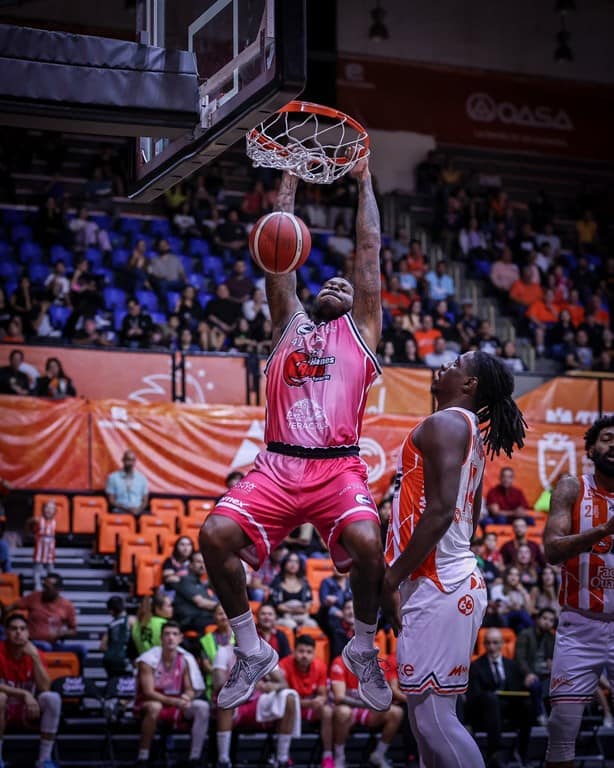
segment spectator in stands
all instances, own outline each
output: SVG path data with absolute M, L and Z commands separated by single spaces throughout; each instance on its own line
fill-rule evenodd
M 4 515 L 4 506 L 0 499 L 0 572 L 4 573 L 8 573 L 12 570 L 10 546 L 8 541 L 4 538 L 6 530 L 6 518 Z M 0 486 L 7 481 L 5 481 L 0 478 Z
M 104 347 L 113 346 L 112 333 L 98 328 L 97 322 L 94 317 L 82 318 L 82 328 L 77 330 L 72 335 L 72 343 L 81 346 Z
M 400 356 L 397 356 L 396 361 L 401 363 L 417 365 L 424 365 L 424 363 L 418 352 L 418 347 L 414 337 L 410 337 L 406 341 Z
M 441 260 L 437 262 L 435 270 L 428 271 L 425 277 L 426 284 L 427 284 L 431 311 L 435 304 L 441 300 L 452 301 L 455 295 L 455 289 L 454 280 L 448 272 L 448 267 L 447 262 Z
M 410 272 L 416 279 L 420 283 L 426 272 L 427 267 L 425 255 L 422 248 L 421 242 L 414 238 L 410 243 L 410 248 L 407 258 L 407 262 Z
M 50 248 L 52 245 L 66 242 L 66 232 L 64 224 L 64 219 L 61 207 L 54 197 L 51 196 L 46 199 L 44 204 L 40 206 L 33 228 L 36 241 L 46 249 Z
M 271 645 L 277 652 L 281 660 L 291 653 L 290 645 L 285 632 L 276 627 L 277 619 L 277 614 L 273 606 L 264 602 L 258 609 L 257 614 L 256 628 L 259 636 Z
M 146 477 L 136 469 L 136 456 L 132 450 L 126 450 L 122 457 L 122 469 L 111 473 L 108 477 L 105 491 L 107 495 L 111 511 L 115 513 L 128 513 L 137 518 L 146 510 L 148 502 L 148 486 Z
M 185 354 L 190 354 L 202 351 L 202 348 L 195 341 L 195 336 L 189 328 L 183 328 L 180 330 L 178 342 L 176 346 L 176 350 Z
M 441 338 L 441 331 L 434 328 L 433 317 L 429 314 L 425 314 L 422 319 L 422 326 L 413 333 L 417 347 L 418 355 L 423 360 L 426 355 L 434 352 L 435 339 Z
M 250 324 L 251 328 L 261 327 L 263 322 L 271 319 L 270 310 L 264 291 L 258 288 L 254 288 L 250 298 L 243 303 L 242 311 L 244 316 Z
M 490 522 L 498 524 L 511 523 L 515 518 L 522 517 L 532 524 L 534 521 L 526 514 L 529 505 L 522 489 L 513 485 L 514 479 L 514 471 L 510 466 L 501 468 L 499 479 L 499 483 L 487 491 L 486 500 L 489 518 Z
M 14 603 L 10 610 L 28 610 L 27 620 L 29 636 L 37 647 L 44 651 L 57 651 L 74 652 L 79 658 L 82 671 L 87 652 L 84 645 L 74 642 L 65 642 L 66 638 L 76 637 L 77 633 L 77 625 L 75 608 L 71 601 L 61 596 L 60 591 L 62 584 L 61 576 L 56 573 L 49 573 L 43 581 L 42 590 L 33 592 Z
M 575 329 L 569 309 L 565 307 L 560 310 L 557 322 L 549 329 L 547 335 L 550 353 L 554 359 L 560 360 L 564 360 L 566 352 L 570 350 L 574 343 L 575 335 Z
M 254 283 L 247 273 L 247 264 L 244 258 L 238 258 L 233 265 L 231 274 L 226 281 L 230 299 L 242 305 L 249 299 L 254 289 Z
M 461 303 L 462 313 L 456 325 L 457 330 L 461 341 L 461 351 L 467 351 L 475 341 L 478 329 L 481 321 L 475 313 L 473 303 L 471 299 L 466 298 Z
M 211 701 L 213 690 L 213 680 L 212 671 L 214 663 L 219 647 L 230 645 L 235 646 L 235 638 L 227 616 L 221 603 L 217 603 L 213 613 L 214 624 L 208 626 L 204 635 L 200 637 L 200 653 L 203 669 L 205 673 L 205 679 L 207 696 Z
M 515 519 L 511 523 L 514 535 L 514 538 L 506 542 L 501 549 L 501 555 L 506 566 L 510 565 L 516 561 L 518 549 L 521 545 L 527 545 L 531 551 L 532 559 L 537 565 L 540 571 L 545 565 L 545 561 L 542 549 L 538 543 L 528 538 L 527 535 L 528 526 L 525 518 L 520 517 Z
M 10 303 L 13 314 L 21 318 L 24 328 L 29 328 L 29 320 L 33 306 L 33 300 L 31 282 L 28 274 L 22 274 L 17 287 L 10 297 Z
M 593 365 L 594 353 L 590 341 L 588 332 L 583 327 L 576 332 L 573 342 L 566 351 L 565 360 L 565 367 L 569 370 L 591 370 Z
M 579 246 L 592 246 L 597 242 L 598 236 L 598 228 L 592 210 L 586 209 L 581 217 L 576 222 L 576 233 Z
M 521 358 L 517 354 L 516 345 L 514 341 L 508 340 L 502 343 L 503 344 L 499 355 L 503 361 L 514 374 L 525 372 L 526 368 Z
M 50 339 L 54 337 L 60 337 L 62 334 L 61 330 L 54 328 L 49 310 L 51 306 L 51 302 L 46 298 L 37 298 L 33 301 L 32 310 L 29 319 L 30 332 L 29 336 L 29 340 L 35 343 L 37 339 Z
M 539 299 L 531 304 L 526 312 L 526 316 L 531 322 L 534 343 L 538 355 L 544 355 L 546 346 L 546 341 L 548 333 L 556 324 L 559 318 L 559 311 L 558 307 L 555 303 L 554 291 L 550 289 L 545 291 L 542 299 Z
M 232 208 L 227 211 L 226 219 L 217 226 L 214 237 L 214 242 L 223 255 L 231 262 L 238 256 L 244 252 L 247 246 L 247 234 L 244 226 L 240 221 L 239 216 L 239 212 L 236 208 Z
M 218 768 L 230 768 L 229 754 L 233 728 L 238 729 L 243 727 L 270 730 L 275 726 L 277 733 L 275 756 L 273 765 L 277 768 L 289 768 L 290 764 L 289 755 L 292 737 L 301 735 L 300 703 L 298 693 L 289 687 L 280 668 L 276 667 L 257 683 L 255 692 L 246 702 L 233 709 L 217 709 L 217 726 Z M 219 649 L 213 665 L 214 690 L 216 695 L 225 683 L 231 673 L 235 660 L 235 656 L 231 648 L 227 646 Z
M 194 550 L 190 558 L 188 574 L 180 579 L 175 586 L 175 596 L 173 606 L 173 616 L 183 631 L 188 630 L 194 630 L 200 634 L 204 633 L 206 627 L 213 622 L 213 611 L 218 603 L 217 599 L 207 582 L 202 581 L 205 571 L 205 566 L 202 554 Z
M 203 318 L 203 309 L 196 295 L 196 291 L 194 286 L 188 284 L 183 289 L 175 307 L 174 312 L 179 316 L 182 327 L 195 331 L 199 323 Z
M 459 246 L 464 260 L 471 264 L 475 261 L 487 258 L 488 245 L 485 236 L 479 227 L 478 218 L 472 217 L 467 228 L 462 228 L 459 234 Z
M 424 361 L 427 366 L 434 369 L 444 366 L 454 360 L 458 357 L 458 353 L 447 348 L 445 339 L 441 336 L 434 339 L 434 345 L 433 352 L 427 353 L 424 357 Z
M 12 313 L 7 301 L 5 291 L 1 284 L 0 286 L 0 341 L 2 341 L 6 331 L 7 326 L 11 318 Z
M 507 300 L 507 296 L 512 287 L 520 278 L 520 272 L 518 266 L 514 263 L 512 251 L 509 247 L 504 246 L 498 259 L 493 263 L 489 277 L 492 286 L 496 289 L 498 298 Z
M 231 299 L 228 287 L 225 283 L 220 283 L 216 289 L 216 296 L 209 300 L 205 307 L 204 314 L 204 318 L 210 327 L 219 329 L 226 335 L 230 334 L 233 330 L 241 314 L 241 306 Z
M 543 608 L 538 613 L 534 626 L 522 630 L 517 637 L 515 649 L 515 660 L 524 676 L 524 687 L 530 691 L 533 703 L 533 710 L 540 725 L 547 726 L 547 720 L 544 702 L 549 693 L 550 678 L 555 639 L 554 631 L 557 623 L 557 614 L 549 608 Z
M 180 209 L 183 204 L 188 201 L 188 193 L 184 184 L 180 183 L 175 185 L 174 185 L 164 193 L 165 203 L 171 214 L 173 214 Z
M 19 369 L 24 360 L 24 356 L 22 350 L 12 350 L 9 356 L 9 365 L 0 368 L 0 394 L 19 395 L 24 396 L 29 394 L 30 386 L 28 376 Z
M 500 573 L 503 568 L 503 560 L 500 552 L 497 546 L 497 533 L 488 531 L 484 535 L 480 548 L 478 552 L 482 562 L 480 566 L 485 578 L 488 588 L 500 577 Z
M 490 322 L 487 320 L 481 320 L 474 342 L 477 346 L 479 350 L 495 356 L 499 354 L 501 350 L 501 343 L 498 337 L 492 333 Z
M 47 578 L 55 563 L 57 502 L 53 499 L 48 499 L 43 506 L 40 518 L 31 518 L 28 522 L 30 529 L 35 535 L 33 558 L 33 573 L 34 589 L 39 592 L 42 588 L 42 579 L 43 573 Z
M 112 249 L 110 239 L 107 231 L 101 228 L 97 222 L 91 219 L 88 209 L 83 207 L 79 209 L 77 217 L 71 219 L 68 226 L 73 235 L 73 245 L 75 252 L 82 252 L 91 247 L 98 248 L 104 253 L 109 254 Z
M 268 558 L 264 560 L 260 568 L 252 574 L 252 587 L 263 590 L 266 597 L 269 593 L 271 584 L 275 578 L 280 572 L 281 568 L 281 563 L 288 553 L 288 547 L 283 543 L 270 553 Z
M 304 574 L 304 565 L 297 553 L 289 553 L 281 563 L 280 575 L 276 576 L 271 585 L 270 600 L 278 613 L 278 622 L 295 630 L 303 626 L 317 626 L 316 622 L 309 617 L 312 601 L 312 592 Z
M 241 206 L 241 212 L 247 221 L 255 221 L 263 215 L 265 192 L 264 185 L 261 180 L 255 180 L 250 189 L 245 194 Z M 310 226 L 319 226 L 312 221 Z
M 309 723 L 320 723 L 320 733 L 322 744 L 322 768 L 335 768 L 333 756 L 333 707 L 328 701 L 327 667 L 323 661 L 315 657 L 315 641 L 310 635 L 299 635 L 296 640 L 294 653 L 281 660 L 279 665 L 289 686 L 296 691 L 300 699 L 301 715 L 302 719 Z
M 123 599 L 119 596 L 112 596 L 107 602 L 107 609 L 111 615 L 111 621 L 101 641 L 100 648 L 103 653 L 103 665 L 109 678 L 116 676 L 132 675 L 132 665 L 128 655 L 128 647 L 132 627 L 135 622 L 135 617 L 129 616 L 126 611 Z
M 329 637 L 331 657 L 334 658 L 341 655 L 343 649 L 355 634 L 355 623 L 354 606 L 351 597 L 343 603 L 340 616 L 331 618 L 330 625 L 331 629 L 329 633 Z
M 510 290 L 510 298 L 513 303 L 512 307 L 518 316 L 523 316 L 530 305 L 542 298 L 543 292 L 541 284 L 533 282 L 531 268 L 530 266 L 525 266 L 522 270 L 520 279 L 514 282 Z
M 517 663 L 502 656 L 503 638 L 499 629 L 491 628 L 486 633 L 486 652 L 471 664 L 469 675 L 469 688 L 467 694 L 467 717 L 475 731 L 487 731 L 487 761 L 489 766 L 497 766 L 505 764 L 498 760 L 497 754 L 502 748 L 501 738 L 504 720 L 510 720 L 518 731 L 518 752 L 522 765 L 526 762 L 531 725 L 533 716 L 530 696 L 524 684 L 525 676 Z M 504 695 L 507 690 L 516 695 Z M 526 695 L 517 695 L 526 691 Z
M 123 317 L 120 333 L 120 342 L 122 346 L 133 348 L 146 348 L 153 323 L 151 316 L 146 312 L 143 311 L 139 302 L 136 298 L 130 298 L 127 303 L 127 314 Z
M 436 303 L 432 314 L 433 316 L 434 327 L 440 331 L 445 341 L 456 350 L 460 350 L 460 338 L 456 326 L 456 321 L 455 312 L 451 311 L 447 301 L 443 300 Z
M 330 670 L 331 689 L 334 702 L 334 755 L 335 765 L 345 765 L 345 746 L 352 726 L 359 724 L 373 730 L 381 731 L 381 737 L 374 751 L 369 756 L 367 765 L 388 768 L 389 764 L 386 758 L 386 753 L 398 730 L 403 717 L 403 710 L 396 704 L 392 704 L 388 710 L 380 712 L 365 708 L 358 694 L 358 680 L 346 667 L 341 657 L 333 659 Z M 386 670 L 386 678 L 391 676 L 390 670 Z
M 70 285 L 68 278 L 66 276 L 66 269 L 65 262 L 60 259 L 53 266 L 53 271 L 45 278 L 44 287 L 47 289 L 48 297 L 53 303 L 62 306 L 67 305 L 69 301 Z
M 71 378 L 66 375 L 59 359 L 55 357 L 47 358 L 45 369 L 45 374 L 37 379 L 35 394 L 40 397 L 46 397 L 56 399 L 68 397 L 73 397 L 77 394 Z
M 336 222 L 334 228 L 334 234 L 329 237 L 326 244 L 330 255 L 332 256 L 333 263 L 339 266 L 343 263 L 344 258 L 348 256 L 354 252 L 354 241 L 350 238 L 343 219 L 339 218 Z
M 538 575 L 537 584 L 530 590 L 531 610 L 533 616 L 544 609 L 549 609 L 558 617 L 561 609 L 558 597 L 560 581 L 558 575 L 553 566 L 546 564 Z
M 194 550 L 194 546 L 191 539 L 187 536 L 180 536 L 176 541 L 170 556 L 165 559 L 162 565 L 162 579 L 165 589 L 172 591 L 181 578 L 187 575 L 189 570 L 190 559 Z
M 188 201 L 182 203 L 178 212 L 174 214 L 172 221 L 177 233 L 182 237 L 200 237 L 202 233 L 197 224 L 196 219 L 192 212 L 191 205 Z
M 318 613 L 318 621 L 325 632 L 329 633 L 332 628 L 335 619 L 341 620 L 343 612 L 343 607 L 347 601 L 352 599 L 352 594 L 348 575 L 337 570 L 337 568 L 333 567 L 333 575 L 327 577 L 321 581 L 319 588 L 319 593 L 320 609 Z
M 148 768 L 151 744 L 159 722 L 175 727 L 187 721 L 192 722 L 190 751 L 187 768 L 198 768 L 202 765 L 201 754 L 208 731 L 210 710 L 208 702 L 198 698 L 204 692 L 205 684 L 194 657 L 180 647 L 183 636 L 177 623 L 169 620 L 162 630 L 162 645 L 151 648 L 137 658 L 137 697 L 134 710 L 141 716 L 141 734 L 138 757 L 136 764 L 137 768 Z
M 158 245 L 158 256 L 153 259 L 149 266 L 149 277 L 154 289 L 158 296 L 159 300 L 163 305 L 166 301 L 168 291 L 181 291 L 185 285 L 186 281 L 186 277 L 183 264 L 178 256 L 172 253 L 170 246 L 167 240 L 161 239 Z
M 410 307 L 410 301 L 406 294 L 401 289 L 398 277 L 393 274 L 388 281 L 388 289 L 383 288 L 381 295 L 383 309 L 393 317 L 403 315 Z
M 173 605 L 169 596 L 161 592 L 156 592 L 153 597 L 146 596 L 142 600 L 137 610 L 136 619 L 131 630 L 131 639 L 138 655 L 153 647 L 161 645 L 161 630 L 164 625 L 173 615 Z
M 99 204 L 106 199 L 110 199 L 113 194 L 113 181 L 111 177 L 105 175 L 105 169 L 101 166 L 97 166 L 93 172 L 93 177 L 88 180 L 84 189 L 84 197 L 88 200 Z
M 0 642 L 0 765 L 4 766 L 2 751 L 5 729 L 14 727 L 31 729 L 40 724 L 40 738 L 39 753 L 36 768 L 56 768 L 52 754 L 61 716 L 61 699 L 59 694 L 50 691 L 50 679 L 44 662 L 34 644 L 30 641 L 27 622 L 23 615 L 13 613 L 5 622 L 5 639 Z
M 25 337 L 23 329 L 23 323 L 21 317 L 17 315 L 12 315 L 7 325 L 6 332 L 1 340 L 5 343 L 25 343 Z
M 519 571 L 520 579 L 522 585 L 528 591 L 532 590 L 537 585 L 538 579 L 538 567 L 533 555 L 530 547 L 526 543 L 518 546 L 516 552 L 516 557 L 513 564 Z
M 554 225 L 550 222 L 546 222 L 541 233 L 536 236 L 537 245 L 541 249 L 546 244 L 549 246 L 550 252 L 553 259 L 557 259 L 561 246 L 561 241 L 559 236 L 554 231 Z
M 401 327 L 406 331 L 413 335 L 418 330 L 422 329 L 423 309 L 422 301 L 417 298 L 412 300 L 406 315 L 401 315 L 403 320 Z M 404 338 L 403 345 L 406 340 L 406 338 Z
M 495 583 L 490 589 L 490 600 L 495 606 L 498 615 L 504 626 L 511 628 L 517 633 L 521 630 L 532 625 L 532 621 L 530 613 L 531 607 L 531 601 L 528 593 L 521 583 L 519 570 L 514 566 L 510 566 L 504 571 L 502 583 Z
M 147 242 L 143 239 L 138 239 L 132 251 L 130 258 L 127 263 L 123 273 L 127 290 L 133 296 L 137 291 L 148 290 L 152 287 L 149 281 L 149 261 L 147 255 Z

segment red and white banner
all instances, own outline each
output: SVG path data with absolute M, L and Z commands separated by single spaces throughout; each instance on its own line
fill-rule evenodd
M 526 76 L 473 69 L 467 69 L 345 54 L 339 54 L 337 70 L 337 89 L 338 107 L 371 129 L 394 131 L 411 131 L 434 136 L 437 142 L 540 152 L 605 160 L 614 158 L 611 136 L 614 128 L 614 88 L 605 85 Z

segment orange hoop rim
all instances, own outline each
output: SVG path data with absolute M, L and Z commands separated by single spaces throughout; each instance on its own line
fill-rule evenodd
M 361 146 L 357 154 L 352 158 L 342 157 L 328 159 L 335 165 L 342 166 L 368 156 L 370 152 L 370 139 L 368 133 L 362 124 L 342 111 L 312 102 L 292 100 L 272 114 L 295 113 L 309 113 L 343 121 L 359 134 L 361 134 Z M 257 143 L 264 149 L 273 151 L 285 158 L 293 153 L 278 142 L 262 133 L 259 127 L 264 125 L 265 120 L 260 125 L 250 130 L 247 135 L 248 139 Z

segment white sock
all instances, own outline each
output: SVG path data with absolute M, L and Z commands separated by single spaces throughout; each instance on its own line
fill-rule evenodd
M 344 761 L 345 759 L 345 744 L 337 745 L 337 743 L 334 747 L 334 756 L 335 760 L 339 760 Z
M 40 742 L 39 753 L 39 761 L 42 765 L 42 763 L 47 760 L 51 760 L 51 756 L 53 748 L 54 741 L 41 738 Z
M 249 656 L 258 653 L 260 649 L 260 639 L 257 632 L 252 612 L 249 610 L 245 613 L 230 619 L 229 622 L 235 635 L 237 649 Z
M 371 624 L 367 624 L 355 618 L 355 635 L 353 644 L 353 648 L 358 652 L 363 653 L 373 650 L 374 646 L 374 638 L 376 633 L 377 623 Z
M 218 760 L 229 762 L 232 731 L 217 731 Z
M 375 749 L 373 750 L 372 755 L 378 758 L 383 758 L 389 746 L 387 743 L 385 743 L 380 739 Z
M 277 751 L 276 755 L 278 762 L 284 762 L 288 761 L 289 757 L 289 753 L 291 740 L 291 735 L 285 734 L 279 734 L 277 738 Z
M 140 750 L 139 748 L 138 758 L 136 759 L 141 760 L 148 760 L 149 758 L 149 749 L 145 748 L 141 748 Z

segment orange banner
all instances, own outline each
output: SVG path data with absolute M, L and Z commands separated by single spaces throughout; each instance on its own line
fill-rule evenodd
M 541 422 L 551 424 L 580 424 L 589 426 L 599 417 L 600 407 L 605 412 L 614 411 L 614 380 L 569 376 L 555 378 L 516 399 L 528 423 Z
M 16 489 L 51 489 L 80 490 L 89 488 L 90 458 L 88 436 L 88 404 L 83 400 L 74 398 L 58 401 L 6 396 L 1 396 L 0 401 L 0 476 L 12 483 Z
M 245 405 L 247 401 L 246 359 L 241 356 L 230 356 L 226 354 L 212 355 L 185 355 L 185 399 L 186 403 L 205 404 Z

